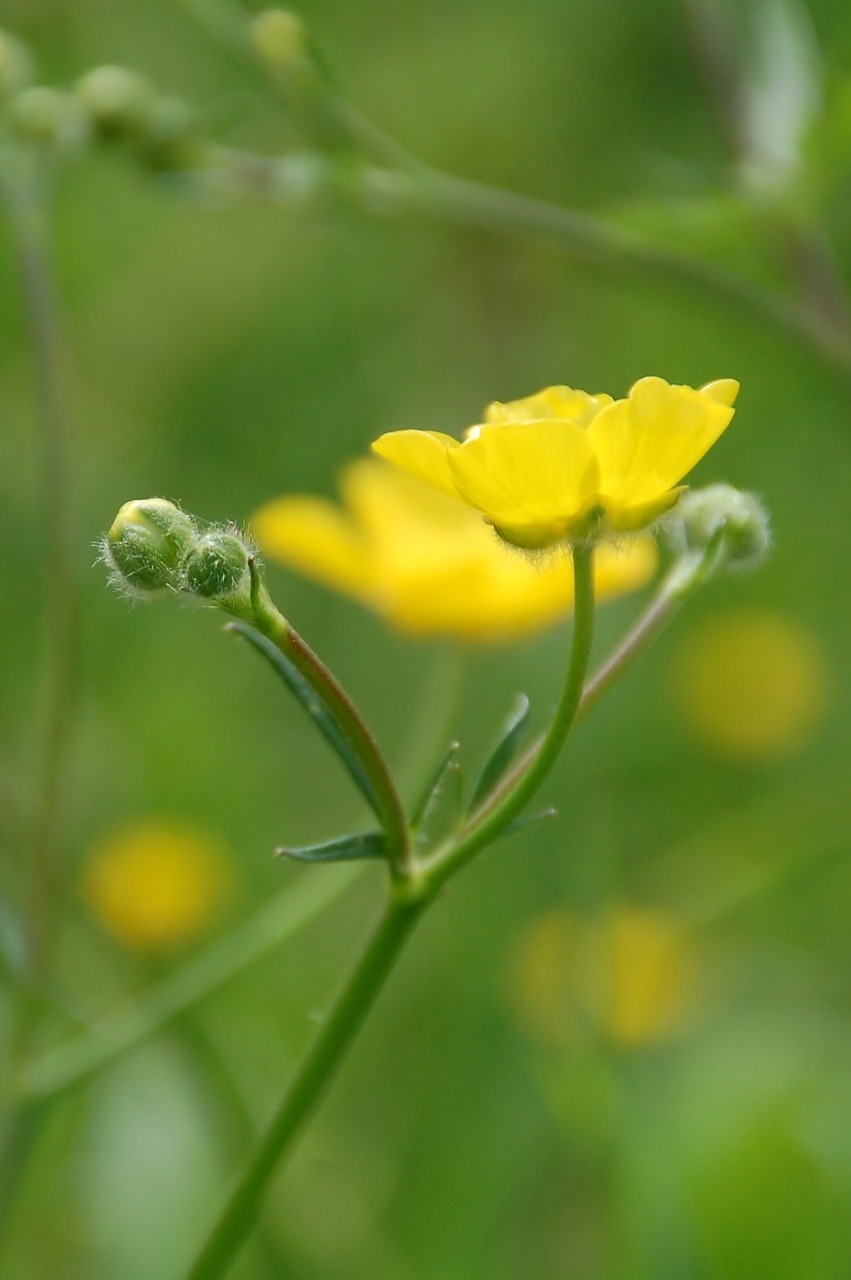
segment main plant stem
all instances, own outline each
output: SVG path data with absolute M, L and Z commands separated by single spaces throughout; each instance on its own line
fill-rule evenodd
M 427 904 L 425 899 L 415 903 L 390 901 L 351 976 L 302 1063 L 255 1154 L 231 1196 L 215 1228 L 187 1276 L 187 1280 L 213 1280 L 225 1274 L 227 1268 L 255 1220 L 261 1197 L 280 1159 L 319 1100 L 372 1007 L 397 958 Z
M 317 1103 L 371 1009 L 417 921 L 434 900 L 439 888 L 477 853 L 498 836 L 530 800 L 551 769 L 576 719 L 588 667 L 594 620 L 593 547 L 578 547 L 574 553 L 575 611 L 570 655 L 564 688 L 553 722 L 535 759 L 498 806 L 479 825 L 428 862 L 419 865 L 407 879 L 394 878 L 386 908 L 359 961 L 303 1061 L 267 1131 L 186 1280 L 220 1280 L 252 1226 L 268 1182 L 301 1127 Z M 288 631 L 273 638 L 275 627 L 271 613 L 264 624 L 264 632 L 284 647 Z M 292 658 L 295 651 L 288 647 L 284 651 Z

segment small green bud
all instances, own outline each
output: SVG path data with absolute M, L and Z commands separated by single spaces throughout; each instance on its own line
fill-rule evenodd
M 144 133 L 155 96 L 153 88 L 147 79 L 128 69 L 118 66 L 101 66 L 90 71 L 77 82 L 75 91 L 78 99 L 90 117 L 97 136 L 106 141 L 115 141 L 138 137 Z
M 240 538 L 230 533 L 219 531 L 211 531 L 197 540 L 184 561 L 184 589 L 207 599 L 225 601 L 246 592 L 249 587 L 249 552 Z
M 128 501 L 121 508 L 103 542 L 104 557 L 113 570 L 120 583 L 132 589 L 142 591 L 177 590 L 181 585 L 181 564 L 197 540 L 197 530 L 191 518 L 170 501 L 160 498 Z
M 250 39 L 255 50 L 264 63 L 274 70 L 286 71 L 303 62 L 308 55 L 305 27 L 301 19 L 290 11 L 278 8 L 269 8 L 256 15 L 250 26 Z
M 765 560 L 771 546 L 770 517 L 761 500 L 754 493 L 740 491 L 726 484 L 717 484 L 701 490 L 690 490 L 682 496 L 675 510 L 674 518 L 689 549 L 699 549 L 706 547 L 719 530 L 723 529 L 720 551 L 724 566 L 731 569 L 753 569 Z
M 28 48 L 23 42 L 3 31 L 0 31 L 0 101 L 8 100 L 31 85 L 34 74 L 34 63 Z
M 64 150 L 70 150 L 82 144 L 87 137 L 87 122 L 78 104 L 72 95 L 48 86 L 33 86 L 22 91 L 9 104 L 8 117 L 11 128 L 16 136 L 26 142 L 58 147 Z

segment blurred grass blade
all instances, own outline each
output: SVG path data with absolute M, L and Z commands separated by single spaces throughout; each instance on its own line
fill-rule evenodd
M 455 762 L 455 757 L 460 748 L 460 742 L 453 741 L 447 749 L 430 778 L 413 810 L 410 825 L 413 829 L 418 829 L 422 823 L 429 809 L 436 794 L 443 786 L 446 773 Z
M 128 1050 L 189 1009 L 284 942 L 330 904 L 353 882 L 361 868 L 350 866 L 319 876 L 306 875 L 268 902 L 243 923 L 173 971 L 133 1003 L 104 1015 L 87 1029 L 43 1053 L 22 1070 L 19 1087 L 23 1099 L 47 1097 L 82 1080 L 121 1053 Z
M 512 762 L 519 748 L 527 727 L 530 705 L 526 695 L 521 694 L 503 729 L 498 743 L 485 765 L 475 789 L 467 813 L 473 813 L 501 779 Z
M 383 832 L 367 832 L 344 836 L 328 841 L 296 848 L 282 847 L 276 851 L 279 856 L 306 862 L 346 862 L 373 859 L 382 859 L 386 857 L 386 839 Z
M 347 736 L 327 705 L 277 646 L 254 628 L 241 621 L 236 620 L 229 622 L 226 629 L 237 633 L 265 657 L 293 694 L 345 766 L 353 780 L 377 816 L 381 817 L 381 811 L 372 785 Z

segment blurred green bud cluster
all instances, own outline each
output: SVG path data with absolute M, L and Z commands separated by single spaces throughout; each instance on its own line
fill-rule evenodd
M 261 60 L 273 70 L 288 71 L 307 57 L 306 31 L 301 19 L 291 12 L 280 8 L 269 8 L 258 13 L 252 21 L 250 28 L 251 43 Z
M 151 498 L 124 503 L 102 542 L 102 555 L 112 572 L 115 583 L 131 593 L 181 592 L 225 605 L 234 604 L 250 593 L 249 565 L 252 551 L 233 529 L 212 529 L 201 531 L 193 518 L 167 499 Z
M 90 120 L 94 139 L 104 143 L 124 143 L 131 147 L 142 163 L 156 172 L 170 172 L 192 167 L 198 161 L 202 148 L 202 140 L 195 113 L 181 100 L 160 95 L 150 81 L 136 72 L 123 67 L 106 65 L 92 69 L 77 82 L 75 94 Z
M 671 531 L 683 550 L 702 550 L 720 535 L 719 554 L 721 567 L 734 570 L 755 568 L 764 561 L 771 547 L 770 517 L 762 501 L 753 493 L 741 491 L 727 484 L 716 484 L 703 489 L 687 491 L 680 499 L 672 516 Z
M 194 168 L 205 156 L 205 143 L 196 114 L 181 100 L 161 95 L 147 78 L 123 66 L 100 66 L 89 71 L 68 91 L 34 82 L 34 63 L 26 46 L 16 38 L 0 30 L 0 129 L 19 143 L 53 149 L 60 154 L 74 153 L 88 143 L 125 144 L 143 166 L 160 174 Z

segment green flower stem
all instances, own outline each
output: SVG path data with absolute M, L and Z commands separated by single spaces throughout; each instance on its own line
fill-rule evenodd
M 369 1012 L 400 953 L 427 904 L 425 899 L 413 903 L 392 899 L 388 905 L 351 976 L 314 1041 L 263 1138 L 199 1256 L 187 1274 L 187 1280 L 216 1280 L 224 1274 L 255 1220 L 262 1195 L 282 1157 L 324 1091 Z
M 494 841 L 519 814 L 541 785 L 551 770 L 577 718 L 582 698 L 593 639 L 595 612 L 594 583 L 594 544 L 574 548 L 574 615 L 570 658 L 563 692 L 553 720 L 534 755 L 521 773 L 515 774 L 511 785 L 486 812 L 482 807 L 473 816 L 469 828 L 445 847 L 438 850 L 420 866 L 420 874 L 430 893 L 434 892 L 482 849 Z
M 711 577 L 717 565 L 724 529 L 720 529 L 705 549 L 687 553 L 675 561 L 647 608 L 621 642 L 586 683 L 576 716 L 576 723 L 581 722 L 592 708 L 624 673 L 645 651 L 656 637 L 667 625 L 690 595 Z M 500 783 L 474 815 L 474 821 L 480 821 L 494 811 L 533 765 L 542 749 L 545 739 L 541 734 L 519 758 Z
M 74 673 L 74 633 L 75 595 L 68 471 L 68 446 L 58 314 L 38 171 L 0 175 L 0 184 L 16 243 L 18 264 L 33 355 L 37 397 L 42 466 L 41 524 L 45 546 L 43 626 L 46 671 L 38 803 L 30 855 L 31 877 L 28 963 L 33 978 L 41 978 L 49 966 L 56 906 L 56 862 L 61 820 L 60 810 L 68 755 Z
M 667 625 L 690 595 L 711 576 L 717 560 L 720 538 L 713 538 L 705 550 L 688 553 L 677 560 L 661 583 L 655 597 L 627 635 L 589 680 L 584 691 L 577 718 L 580 722 L 616 681 L 645 651 L 656 637 Z
M 277 646 L 326 703 L 347 735 L 373 788 L 387 842 L 387 858 L 394 879 L 406 881 L 414 872 L 413 859 L 403 807 L 388 767 L 375 738 L 356 706 L 337 679 L 288 621 L 278 611 L 262 584 L 256 566 L 252 561 L 252 589 L 251 612 L 243 615 Z

